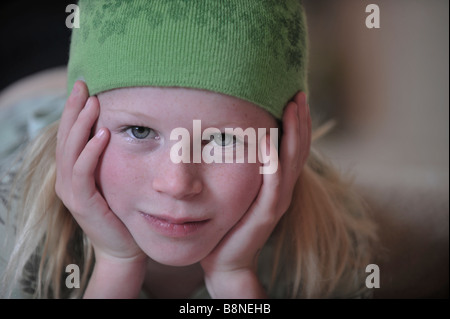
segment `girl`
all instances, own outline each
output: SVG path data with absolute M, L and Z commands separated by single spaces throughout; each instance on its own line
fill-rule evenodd
M 79 2 L 80 28 L 73 31 L 68 72 L 70 94 L 60 121 L 48 127 L 29 148 L 18 181 L 22 196 L 19 207 L 17 241 L 8 266 L 3 287 L 8 288 L 30 269 L 35 279 L 33 297 L 133 298 L 144 295 L 150 297 L 276 298 L 321 297 L 354 298 L 368 296 L 365 287 L 365 267 L 370 263 L 373 226 L 364 211 L 364 206 L 332 169 L 310 151 L 311 122 L 306 95 L 306 23 L 301 3 L 297 0 L 273 1 L 146 1 L 83 1 Z M 200 153 L 207 147 L 215 154 L 235 155 L 236 162 L 174 162 L 171 156 L 177 141 L 171 132 L 180 128 L 197 138 L 192 128 L 195 120 L 201 120 L 202 126 L 220 130 L 204 138 Z M 241 134 L 229 135 L 226 128 L 270 132 L 279 128 L 280 141 L 269 133 L 258 139 L 254 148 L 251 139 Z M 81 289 L 74 289 L 67 286 L 65 267 L 71 263 L 81 267 Z M 237 147 L 244 147 L 244 158 L 249 159 L 251 149 L 258 149 L 260 162 L 238 161 Z M 274 162 L 278 163 L 274 174 L 260 174 L 260 169 Z M 191 143 L 183 142 L 183 150 L 191 150 Z

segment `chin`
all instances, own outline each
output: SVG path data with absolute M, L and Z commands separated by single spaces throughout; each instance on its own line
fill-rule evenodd
M 163 265 L 177 267 L 181 267 L 190 266 L 197 263 L 201 261 L 203 259 L 182 258 L 184 259 L 171 257 L 166 256 L 162 257 L 159 256 L 149 255 L 150 258 L 158 263 Z
M 150 251 L 143 249 L 144 252 L 153 260 L 163 265 L 169 266 L 182 267 L 189 266 L 197 263 L 204 259 L 210 252 L 189 252 L 185 250 L 181 253 L 162 251 L 156 251 L 154 250 Z

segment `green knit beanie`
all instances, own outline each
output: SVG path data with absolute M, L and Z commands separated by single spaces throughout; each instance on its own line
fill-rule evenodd
M 280 119 L 285 105 L 300 91 L 307 91 L 306 75 L 307 59 L 307 34 L 305 16 L 300 0 L 80 0 L 78 4 L 80 24 L 72 33 L 68 71 L 68 89 L 69 95 L 76 79 L 84 79 L 91 95 L 116 88 L 139 86 L 182 87 L 204 89 L 237 97 L 254 103 Z

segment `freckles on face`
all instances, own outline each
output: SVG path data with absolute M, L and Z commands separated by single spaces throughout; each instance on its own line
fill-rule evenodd
M 274 122 L 258 108 L 249 110 L 247 105 L 237 105 L 235 99 L 230 103 L 229 98 L 200 91 L 173 89 L 157 90 L 153 88 L 138 89 L 132 88 L 108 92 L 99 97 L 101 109 L 97 127 L 106 127 L 111 133 L 110 140 L 102 156 L 96 172 L 96 181 L 105 199 L 112 210 L 128 229 L 136 242 L 149 257 L 163 264 L 179 266 L 193 264 L 206 257 L 220 241 L 244 215 L 257 197 L 263 177 L 259 172 L 260 163 L 173 163 L 170 158 L 170 150 L 175 142 L 168 137 L 174 128 L 182 127 L 192 131 L 193 119 L 201 119 L 204 130 L 210 122 L 212 127 L 219 122 L 233 123 L 236 127 L 270 127 Z M 171 219 L 182 226 L 166 226 L 183 228 L 183 220 L 195 219 L 206 220 L 205 227 L 185 236 L 167 236 L 155 229 L 143 218 L 144 214 Z M 154 131 L 157 138 L 135 141 L 123 129 L 131 126 L 148 127 Z M 161 105 L 166 106 L 161 113 Z M 243 118 L 247 122 L 237 122 Z M 248 118 L 248 113 L 254 117 Z
M 99 182 L 106 200 L 112 210 L 122 220 L 141 248 L 153 259 L 161 263 L 174 266 L 190 265 L 206 257 L 238 221 L 242 218 L 257 196 L 262 180 L 258 164 L 218 164 L 202 165 L 195 176 L 202 184 L 202 191 L 184 202 L 181 198 L 175 199 L 169 195 L 170 188 L 153 188 L 153 181 L 161 176 L 161 172 L 167 172 L 163 177 L 167 180 L 172 178 L 170 158 L 163 158 L 156 154 L 147 164 L 142 158 L 122 152 L 117 145 L 110 144 L 103 157 L 99 172 Z M 174 212 L 175 206 L 193 216 L 204 216 L 210 220 L 206 228 L 196 236 L 184 240 L 168 238 L 153 234 L 144 225 L 138 212 L 145 209 L 147 213 L 162 214 Z
M 123 214 L 132 210 L 133 206 L 131 206 L 137 196 L 140 187 L 144 187 L 142 180 L 144 170 L 141 166 L 139 170 L 138 158 L 125 152 L 112 140 L 108 145 L 104 152 L 96 172 L 97 182 L 105 199 L 109 205 L 112 211 L 116 213 L 119 217 Z
M 220 216 L 221 226 L 226 228 L 230 228 L 244 215 L 255 199 L 261 185 L 262 177 L 259 173 L 259 164 L 236 164 L 238 163 L 228 164 L 221 164 L 211 165 L 205 169 L 204 174 L 205 178 L 205 182 L 208 182 L 210 196 L 216 203 L 217 207 L 220 207 L 222 216 Z

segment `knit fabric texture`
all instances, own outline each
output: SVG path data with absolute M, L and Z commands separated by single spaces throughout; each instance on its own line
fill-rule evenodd
M 279 120 L 282 116 L 284 106 L 299 91 L 307 91 L 306 71 L 307 61 L 307 34 L 305 16 L 300 0 L 107 0 L 80 0 L 78 4 L 80 21 L 79 28 L 73 28 L 68 67 L 68 90 L 69 94 L 76 80 L 83 79 L 87 84 L 90 95 L 117 88 L 140 86 L 181 87 L 204 89 L 237 97 L 251 102 L 267 110 Z

